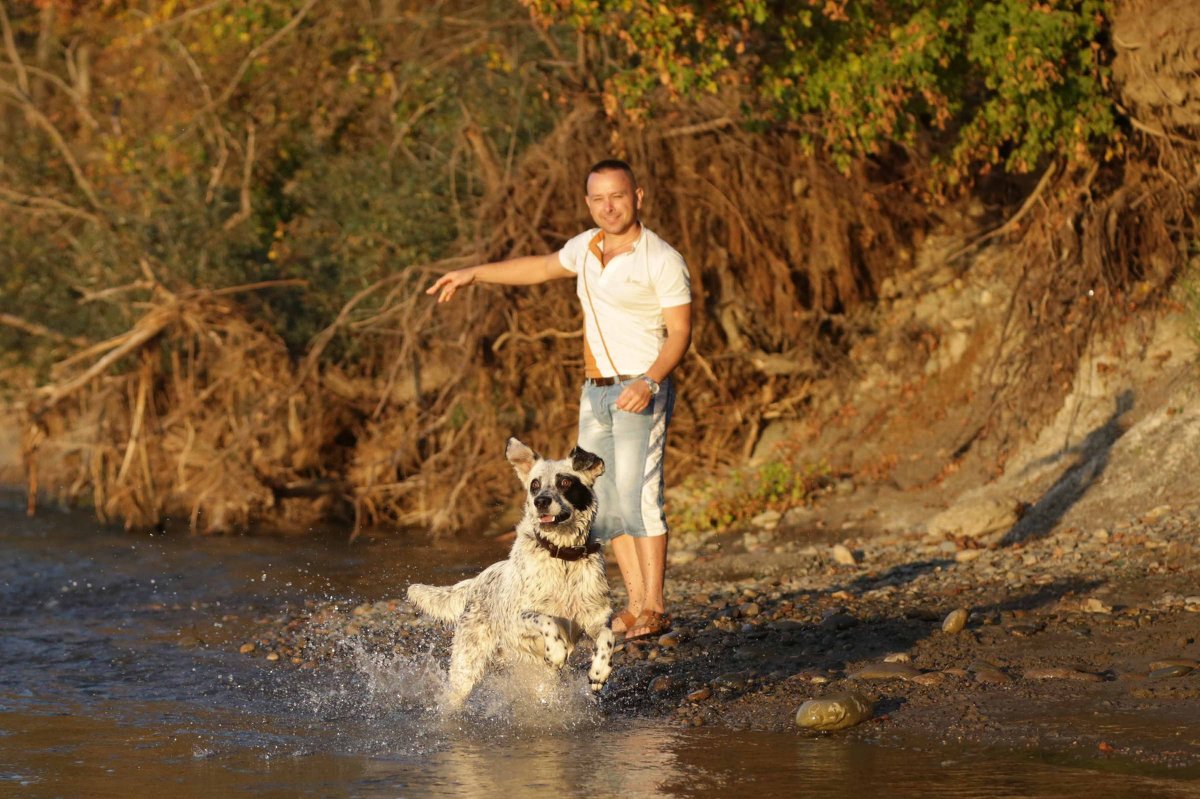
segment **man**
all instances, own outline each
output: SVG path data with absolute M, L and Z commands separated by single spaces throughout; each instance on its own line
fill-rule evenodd
M 628 593 L 628 607 L 613 617 L 613 632 L 624 632 L 627 640 L 658 635 L 671 628 L 665 611 L 664 582 L 668 533 L 663 508 L 663 462 L 667 429 L 676 393 L 670 376 L 690 346 L 691 326 L 690 276 L 681 255 L 639 221 L 643 195 L 628 163 L 604 159 L 590 169 L 585 182 L 585 201 L 597 227 L 570 239 L 558 253 L 523 257 L 457 270 L 442 276 L 426 292 L 448 302 L 459 289 L 477 282 L 510 285 L 532 285 L 556 279 L 575 278 L 585 320 L 584 339 L 585 379 L 580 403 L 579 446 L 600 456 L 608 467 L 596 485 L 599 512 L 591 533 L 595 540 L 610 543 Z

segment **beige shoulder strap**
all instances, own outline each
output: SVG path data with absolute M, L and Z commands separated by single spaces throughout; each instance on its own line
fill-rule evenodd
M 599 319 L 596 313 L 591 296 L 587 278 L 586 256 L 581 266 L 582 275 L 585 291 L 596 329 L 601 341 L 605 354 L 609 361 L 615 375 L 619 374 L 619 369 L 616 367 L 615 362 L 610 353 L 601 329 Z

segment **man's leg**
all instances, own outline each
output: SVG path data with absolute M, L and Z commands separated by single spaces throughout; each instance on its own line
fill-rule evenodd
M 626 532 L 632 536 L 631 547 L 634 551 L 642 601 L 640 612 L 665 613 L 664 583 L 668 536 L 663 504 L 663 463 L 667 430 L 674 405 L 674 389 L 671 381 L 664 381 L 663 387 L 645 412 L 637 414 L 614 412 L 612 430 L 615 461 L 615 480 Z M 627 633 L 636 636 L 650 633 L 652 629 L 635 627 Z M 649 627 L 659 626 L 652 620 Z
M 613 417 L 615 402 L 621 387 L 585 387 L 581 395 L 578 440 L 580 447 L 601 457 L 605 464 L 605 470 L 594 486 L 598 504 L 598 513 L 593 525 L 591 539 L 600 543 L 610 542 L 627 594 L 627 608 L 613 617 L 612 627 L 615 632 L 624 633 L 642 611 L 644 603 L 644 582 L 632 538 L 622 532 L 624 528 L 616 482 L 617 464 L 613 440 Z M 628 623 L 620 618 L 624 615 Z
M 646 606 L 646 578 L 642 568 L 639 545 L 640 541 L 625 533 L 613 538 L 611 542 L 614 555 L 625 585 L 628 597 L 627 610 L 635 620 Z M 625 631 L 623 626 L 617 624 L 617 632 Z
M 641 578 L 643 582 L 644 600 L 639 612 L 643 609 L 661 613 L 665 612 L 664 584 L 668 533 L 661 535 L 634 539 L 637 552 L 637 560 Z

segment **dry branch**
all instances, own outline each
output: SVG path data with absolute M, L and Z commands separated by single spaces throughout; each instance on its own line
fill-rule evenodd
M 42 325 L 25 320 L 7 313 L 0 313 L 0 324 L 17 329 L 30 334 L 47 338 L 62 343 L 68 343 L 75 346 L 84 347 L 91 343 L 84 337 L 69 337 L 48 328 Z

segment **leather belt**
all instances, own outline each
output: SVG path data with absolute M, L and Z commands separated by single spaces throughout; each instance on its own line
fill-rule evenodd
M 611 377 L 586 378 L 585 382 L 590 385 L 600 387 L 609 386 L 636 379 L 641 377 L 641 375 L 618 375 Z

